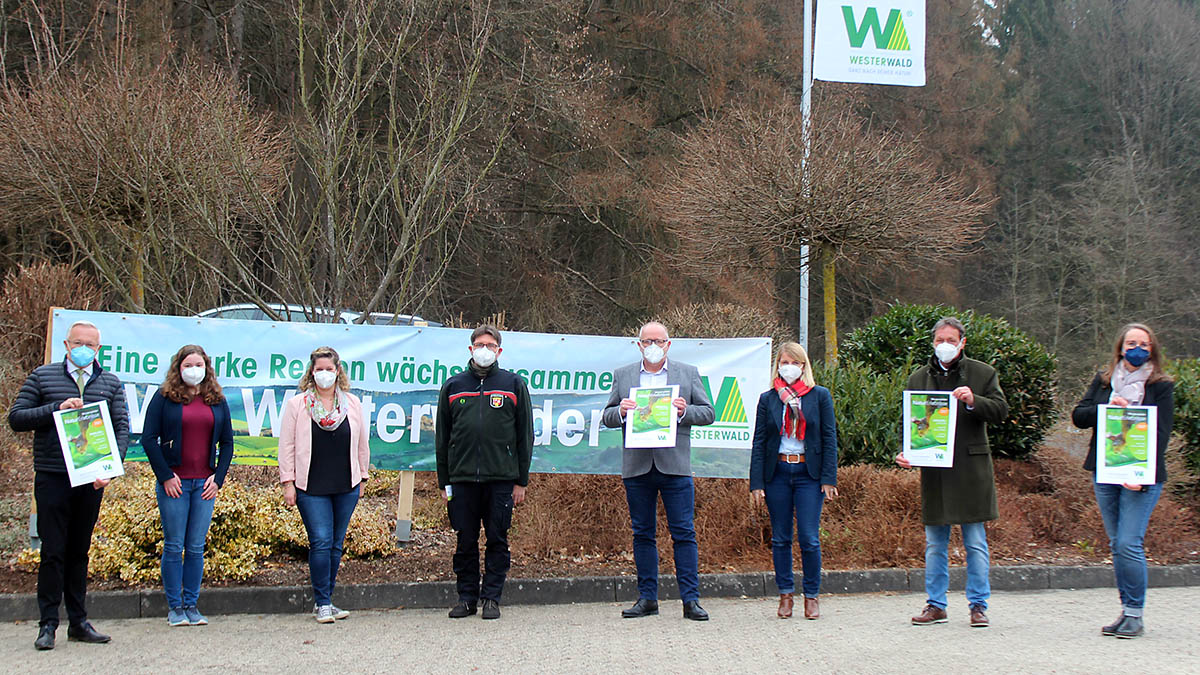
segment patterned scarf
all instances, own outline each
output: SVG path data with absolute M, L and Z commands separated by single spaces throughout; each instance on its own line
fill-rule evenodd
M 1146 363 L 1131 372 L 1126 367 L 1123 359 L 1114 367 L 1110 382 L 1112 390 L 1112 397 L 1119 396 L 1126 399 L 1131 405 L 1141 405 L 1144 399 L 1146 383 L 1153 371 L 1153 367 L 1150 363 Z
M 314 390 L 305 392 L 305 406 L 312 420 L 317 423 L 320 428 L 327 431 L 331 431 L 337 428 L 348 414 L 348 410 L 343 393 L 340 389 L 335 389 L 334 410 L 327 411 Z
M 789 386 L 781 377 L 776 377 L 773 385 L 785 407 L 781 434 L 801 440 L 805 439 L 806 422 L 801 406 L 801 397 L 810 391 L 811 387 L 799 378 Z

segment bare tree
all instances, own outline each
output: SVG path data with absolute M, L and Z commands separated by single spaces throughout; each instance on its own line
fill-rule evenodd
M 758 274 L 796 264 L 801 244 L 811 245 L 824 256 L 826 360 L 836 361 L 835 262 L 885 255 L 890 263 L 916 268 L 967 252 L 984 230 L 981 220 L 990 203 L 957 177 L 939 175 L 917 140 L 870 128 L 855 116 L 847 103 L 827 102 L 814 115 L 812 153 L 808 160 L 810 189 L 804 190 L 801 167 L 803 154 L 798 106 L 788 103 L 764 109 L 740 106 L 704 124 L 681 140 L 681 154 L 665 183 L 650 194 L 664 222 L 679 240 L 681 268 L 701 275 L 736 269 Z
M 341 309 L 353 306 L 365 314 L 377 310 L 412 312 L 434 291 L 479 201 L 482 182 L 500 149 L 504 134 L 479 141 L 477 113 L 470 104 L 490 34 L 487 3 L 475 5 L 471 24 L 434 35 L 429 28 L 434 6 L 396 0 L 350 0 L 337 6 L 299 3 L 293 20 L 298 53 L 298 97 L 289 130 L 295 152 L 289 179 L 277 209 L 264 202 L 255 210 L 264 218 L 255 224 L 258 236 L 252 254 L 209 264 L 213 268 L 229 264 L 236 290 L 271 313 L 259 288 L 270 288 L 278 300 Z M 185 190 L 197 210 L 205 210 L 205 190 Z M 471 152 L 480 146 L 487 148 L 481 157 Z M 254 176 L 242 173 L 243 182 L 251 183 Z
M 287 146 L 269 118 L 252 110 L 227 73 L 203 66 L 140 63 L 123 39 L 88 66 L 51 60 L 25 84 L 12 81 L 0 91 L 0 219 L 29 231 L 48 227 L 78 258 L 86 260 L 122 306 L 137 311 L 179 311 L 193 307 L 213 285 L 217 264 L 202 269 L 186 263 L 193 260 L 219 260 L 222 252 L 243 256 L 247 241 L 211 227 L 212 222 L 237 223 L 255 219 L 260 204 L 273 202 L 281 187 Z M 193 194 L 203 194 L 204 211 L 194 209 Z

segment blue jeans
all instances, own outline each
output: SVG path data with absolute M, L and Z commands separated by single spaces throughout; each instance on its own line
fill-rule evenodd
M 631 519 L 635 565 L 637 570 L 639 598 L 658 601 L 658 553 L 656 541 L 657 511 L 658 496 L 661 495 L 673 544 L 674 562 L 681 599 L 685 602 L 699 601 L 698 552 L 693 522 L 694 516 L 694 484 L 691 476 L 667 475 L 652 467 L 647 474 L 623 479 Z
M 772 549 L 776 583 L 780 593 L 793 593 L 795 589 L 792 547 L 792 523 L 795 518 L 801 554 L 803 577 L 803 593 L 806 598 L 817 598 L 820 589 L 821 557 L 819 533 L 824 497 L 819 481 L 812 479 L 805 464 L 790 464 L 779 461 L 772 479 L 763 487 L 772 529 Z
M 1162 491 L 1161 483 L 1146 486 L 1146 491 L 1129 490 L 1120 485 L 1094 483 L 1094 490 L 1110 545 L 1116 582 L 1121 601 L 1127 615 L 1141 617 L 1144 607 L 1147 584 L 1147 566 L 1143 545 L 1144 537 L 1149 520 Z
M 990 596 L 989 553 L 986 536 L 986 527 L 984 522 L 960 524 L 967 561 L 967 574 L 965 592 L 969 605 L 978 605 L 985 609 Z M 928 597 L 927 603 L 942 609 L 946 609 L 949 580 L 949 569 L 948 546 L 952 525 L 926 526 L 925 585 Z
M 333 604 L 331 598 L 343 553 L 343 543 L 350 519 L 359 499 L 359 486 L 346 492 L 333 495 L 310 495 L 301 489 L 296 490 L 296 503 L 306 530 L 309 541 L 309 565 L 315 605 L 321 606 Z
M 169 608 L 196 607 L 203 573 L 205 544 L 215 505 L 215 499 L 208 500 L 201 498 L 206 479 L 181 479 L 182 493 L 178 498 L 169 497 L 161 483 L 156 486 L 157 499 L 164 537 L 164 544 L 161 562 L 161 575 Z

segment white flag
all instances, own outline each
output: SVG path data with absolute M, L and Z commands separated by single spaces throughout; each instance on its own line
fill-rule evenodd
M 926 82 L 924 58 L 925 46 L 925 0 L 825 0 L 817 4 L 816 34 L 814 62 L 814 78 L 829 81 L 917 86 L 924 86 Z

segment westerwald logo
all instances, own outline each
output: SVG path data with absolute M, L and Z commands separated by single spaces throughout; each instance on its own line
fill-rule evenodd
M 813 77 L 818 80 L 922 87 L 925 83 L 925 0 L 841 0 L 836 3 L 817 3 Z
M 850 45 L 854 48 L 862 48 L 868 32 L 870 32 L 876 49 L 894 51 L 907 51 L 911 49 L 906 29 L 899 9 L 891 9 L 886 24 L 881 28 L 877 7 L 866 7 L 861 23 L 855 20 L 853 6 L 842 6 L 843 16 Z
M 710 425 L 692 428 L 692 440 L 702 440 L 710 447 L 734 447 L 733 442 L 749 440 L 752 433 L 737 377 L 727 376 L 723 378 L 718 394 L 714 399 L 709 377 L 702 375 L 701 380 L 709 399 L 713 404 L 715 412 L 715 422 Z

